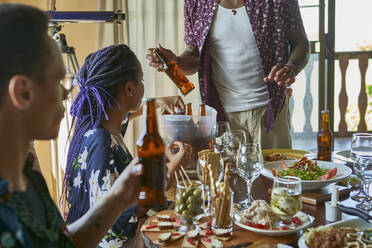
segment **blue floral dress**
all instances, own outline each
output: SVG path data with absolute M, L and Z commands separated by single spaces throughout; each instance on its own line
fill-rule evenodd
M 132 157 L 125 146 L 119 144 L 109 132 L 101 126 L 94 129 L 88 130 L 84 135 L 77 155 L 73 160 L 73 168 L 69 177 L 68 188 L 68 197 L 69 211 L 66 222 L 71 223 L 80 218 L 83 214 L 106 194 L 112 186 L 114 182 L 125 168 L 132 161 Z M 123 213 L 101 241 L 98 247 L 120 247 L 130 238 L 135 236 L 137 225 L 136 206 L 128 209 Z

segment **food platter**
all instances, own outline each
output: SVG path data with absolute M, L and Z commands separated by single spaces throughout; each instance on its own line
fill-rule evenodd
M 286 156 L 290 159 L 299 159 L 303 157 L 310 152 L 302 150 L 286 149 L 265 149 L 263 150 L 262 151 L 262 155 L 265 162 L 269 162 L 273 161 L 269 159 L 269 156 L 273 154 L 282 154 Z
M 372 227 L 372 225 L 363 220 L 359 218 L 351 218 L 353 219 L 344 220 L 340 221 L 330 224 L 324 226 L 324 228 L 331 227 L 347 227 L 354 228 L 362 230 L 364 230 Z M 308 246 L 306 244 L 305 238 L 303 234 L 298 241 L 298 244 L 299 248 L 308 248 Z
M 331 183 L 337 182 L 351 175 L 352 171 L 350 168 L 344 165 L 330 162 L 322 161 L 317 161 L 318 166 L 323 169 L 328 169 L 328 170 L 332 169 L 336 167 L 337 169 L 337 173 L 335 177 L 327 180 L 301 180 L 302 186 L 302 190 L 313 190 L 322 188 L 326 186 Z M 280 170 L 281 166 L 281 161 L 277 161 L 273 162 L 269 162 L 264 164 L 264 168 L 261 173 L 264 176 L 272 180 L 274 179 L 271 169 Z M 289 167 L 297 160 L 287 160 L 283 162 Z
M 268 236 L 283 236 L 293 234 L 308 227 L 313 223 L 314 219 L 315 218 L 303 212 L 300 212 L 296 215 L 300 215 L 305 216 L 305 221 L 299 226 L 294 227 L 296 228 L 291 228 L 287 230 L 264 229 L 254 227 L 246 225 L 247 224 L 242 223 L 243 217 L 242 218 L 243 211 L 239 211 L 233 216 L 234 220 L 234 223 L 239 226 L 246 230 L 251 231 L 257 234 Z

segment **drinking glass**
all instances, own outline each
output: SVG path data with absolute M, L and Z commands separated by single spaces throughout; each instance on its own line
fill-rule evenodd
M 282 177 L 275 177 L 272 191 L 270 204 L 273 211 L 278 215 L 279 215 L 281 220 L 280 225 L 292 225 L 292 218 L 296 213 L 302 209 L 302 203 L 301 196 L 302 190 L 301 179 L 297 177 L 289 176 Z
M 202 187 L 200 182 L 192 182 L 192 184 L 183 181 L 177 182 L 176 197 L 176 204 L 175 209 L 177 214 L 182 221 L 183 226 L 180 229 L 180 231 L 187 231 L 195 228 L 194 223 L 197 216 L 203 213 L 202 207 L 203 195 Z
M 239 149 L 237 157 L 237 168 L 239 176 L 246 182 L 247 192 L 247 199 L 240 203 L 241 207 L 248 208 L 251 204 L 253 200 L 251 194 L 251 186 L 254 180 L 258 177 L 260 173 L 263 168 L 263 160 L 261 150 L 258 144 L 254 143 L 249 143 L 245 144 L 242 144 Z
M 354 195 L 351 198 L 356 201 L 361 202 L 363 201 L 366 195 L 364 192 L 363 187 L 362 168 L 360 167 L 360 163 L 357 163 L 357 160 L 358 156 L 372 156 L 372 134 L 364 133 L 355 133 L 357 134 L 353 134 L 353 138 L 352 139 L 350 157 L 354 162 L 353 166 L 354 170 L 354 172 L 358 177 L 361 181 L 360 190 Z
M 356 163 L 361 170 L 361 195 L 364 195 L 363 199 L 360 203 L 356 205 L 356 207 L 366 211 L 368 211 L 372 210 L 372 197 L 370 197 L 370 185 L 372 182 L 372 155 L 357 155 Z
M 229 145 L 230 143 L 231 138 L 231 134 L 230 127 L 228 122 L 218 122 L 213 126 L 212 131 L 212 144 L 215 150 L 222 155 L 222 154 Z
M 232 153 L 233 167 L 234 169 L 236 166 L 236 157 L 239 149 L 241 145 L 246 143 L 246 134 L 244 130 L 231 130 L 231 134 L 230 143 L 228 148 L 231 153 Z

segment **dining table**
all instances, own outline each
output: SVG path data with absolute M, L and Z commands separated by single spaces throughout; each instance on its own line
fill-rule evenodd
M 285 244 L 294 247 L 298 247 L 298 239 L 302 236 L 304 231 L 299 231 L 295 234 L 284 236 L 279 236 L 275 237 L 269 236 L 265 236 L 253 233 L 234 224 L 234 235 L 239 238 L 232 242 L 225 243 L 226 247 L 277 247 L 276 244 Z M 273 185 L 273 181 L 261 175 L 253 182 L 252 189 L 252 193 L 253 199 L 261 199 L 270 202 L 270 196 L 269 192 Z M 314 205 L 303 203 L 302 211 L 305 213 L 314 217 L 314 221 L 310 227 L 316 227 L 322 225 L 330 224 L 325 217 L 325 204 Z M 152 242 L 155 239 L 153 235 L 145 232 L 141 232 L 141 237 L 145 247 L 159 247 Z M 357 203 L 350 198 L 350 194 L 347 194 L 339 200 L 341 204 L 351 207 L 355 207 Z M 352 163 L 336 159 L 333 159 L 333 163 L 346 165 L 352 168 Z M 182 247 L 182 240 L 180 240 L 167 247 Z M 344 220 L 353 218 L 353 216 L 342 213 L 341 218 Z M 144 222 L 147 223 L 152 219 L 150 218 Z M 199 247 L 203 247 L 203 245 L 199 245 Z

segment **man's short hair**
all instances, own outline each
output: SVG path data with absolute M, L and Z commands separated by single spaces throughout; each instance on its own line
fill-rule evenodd
M 39 79 L 42 78 L 46 55 L 49 54 L 49 46 L 47 42 L 47 32 L 49 19 L 45 12 L 33 7 L 19 4 L 9 4 L 5 3 L 0 5 L 0 97 L 2 97 L 10 79 L 16 74 L 20 74 Z

